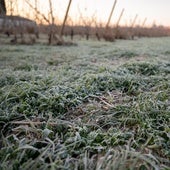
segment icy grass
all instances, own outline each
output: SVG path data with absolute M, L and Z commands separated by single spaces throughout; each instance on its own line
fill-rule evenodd
M 82 41 L 78 42 L 78 46 L 68 47 L 60 47 L 39 45 L 31 46 L 13 46 L 1 45 L 0 52 L 0 126 L 1 133 L 0 144 L 0 169 L 88 169 L 121 169 L 139 169 L 143 170 L 148 169 L 169 169 L 170 165 L 170 53 L 169 46 L 170 42 L 169 38 L 155 38 L 151 39 L 141 39 L 133 41 L 117 41 L 113 43 L 90 41 L 91 42 Z

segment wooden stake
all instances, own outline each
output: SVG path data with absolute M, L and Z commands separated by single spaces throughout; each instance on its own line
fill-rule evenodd
M 68 15 L 69 10 L 71 5 L 72 0 L 69 0 L 69 2 L 65 16 L 62 26 L 60 34 L 61 37 L 63 34 L 65 25 Z
M 120 15 L 116 25 L 116 29 L 118 27 L 121 19 L 125 10 L 124 8 L 123 8 Z
M 124 12 L 124 8 L 123 8 L 120 15 L 116 24 L 115 31 L 115 37 L 118 38 L 119 38 L 119 24 Z
M 147 20 L 147 18 L 145 18 L 142 24 L 142 26 L 143 28 Z
M 49 0 L 50 13 L 51 17 L 51 22 L 53 28 L 54 22 L 53 9 L 53 8 L 51 0 Z
M 138 16 L 138 15 L 137 13 L 132 23 L 131 28 L 133 28 L 135 24 L 136 20 Z
M 107 29 L 110 23 L 111 19 L 111 18 L 113 14 L 113 12 L 115 8 L 117 1 L 118 0 L 115 0 L 115 1 L 112 8 L 108 21 L 106 25 L 106 27 Z

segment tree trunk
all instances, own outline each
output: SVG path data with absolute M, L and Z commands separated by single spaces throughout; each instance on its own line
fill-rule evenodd
M 5 0 L 0 0 L 0 15 L 6 15 L 6 9 Z

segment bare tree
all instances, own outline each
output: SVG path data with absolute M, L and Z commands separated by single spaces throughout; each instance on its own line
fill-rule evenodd
M 93 23 L 96 24 L 94 22 L 95 14 L 89 18 L 90 17 L 84 17 L 79 7 L 78 7 L 80 19 L 78 20 L 80 20 L 82 25 L 84 26 L 85 30 L 84 29 L 83 34 L 85 34 L 86 38 L 86 40 L 89 40 L 90 32 L 91 32 L 91 28 Z
M 6 7 L 5 0 L 0 0 L 0 15 L 6 15 Z
M 12 16 L 14 12 L 14 3 L 17 3 L 12 0 L 9 1 L 9 8 L 11 17 Z
M 35 11 L 37 11 L 38 7 L 37 4 L 38 6 L 37 1 L 37 0 L 34 1 L 35 7 Z M 35 14 L 34 18 L 35 16 L 35 21 L 39 20 L 38 19 L 38 15 L 37 12 L 35 12 L 34 16 Z
M 36 5 L 35 7 L 28 1 L 30 0 L 25 0 L 26 2 L 29 6 L 31 8 L 48 23 L 49 32 L 48 35 L 48 43 L 50 44 L 54 44 L 58 45 L 69 44 L 66 42 L 64 42 L 63 38 L 62 38 L 64 30 L 65 24 L 67 20 L 68 14 L 72 0 L 69 0 L 69 2 L 66 13 L 65 12 L 65 16 L 62 26 L 60 33 L 57 34 L 57 29 L 55 28 L 57 28 L 55 23 L 53 9 L 53 5 L 51 0 L 49 0 L 49 13 L 48 17 L 47 17 L 36 8 Z
M 42 13 L 38 10 L 36 6 L 35 7 L 28 1 L 30 0 L 25 0 L 27 4 L 28 4 L 30 8 L 34 10 L 37 14 L 38 15 L 42 17 L 44 21 L 46 21 L 48 24 L 50 29 L 49 30 L 48 37 L 49 35 L 48 39 L 48 43 L 51 44 L 55 41 L 60 44 L 62 43 L 62 40 L 58 38 L 55 34 L 54 26 L 55 26 L 54 22 L 54 18 L 53 13 L 52 4 L 51 0 L 49 0 L 50 14 L 50 18 L 48 18 Z
M 54 24 L 55 26 L 54 22 L 53 9 L 52 2 L 53 1 L 49 0 L 50 14 L 50 18 L 49 19 L 51 24 L 50 25 L 49 39 L 49 44 L 51 44 L 54 40 L 55 39 L 56 39 L 55 35 Z

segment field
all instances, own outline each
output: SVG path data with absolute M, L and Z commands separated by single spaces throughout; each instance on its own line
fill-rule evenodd
M 20 169 L 27 170 L 42 169 L 89 170 L 123 170 L 127 169 L 132 170 L 160 170 L 166 170 L 170 169 L 170 37 L 163 38 L 143 38 L 135 40 L 117 40 L 114 42 L 77 40 L 75 46 L 50 46 L 39 43 L 35 45 L 16 45 L 0 44 L 0 170 L 15 170 Z

